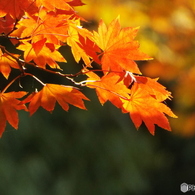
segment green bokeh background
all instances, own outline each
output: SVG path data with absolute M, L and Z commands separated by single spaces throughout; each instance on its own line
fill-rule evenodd
M 18 132 L 8 126 L 6 131 L 0 141 L 0 190 L 2 195 L 42 195 L 46 194 L 51 195 L 80 195 L 87 194 L 96 195 L 103 194 L 101 195 L 160 194 L 179 194 L 181 183 L 185 182 L 193 184 L 195 176 L 195 171 L 194 164 L 195 156 L 194 152 L 195 146 L 194 138 L 188 139 L 175 136 L 171 133 L 158 128 L 155 137 L 151 136 L 144 127 L 137 132 L 126 114 L 122 115 L 118 110 L 108 103 L 102 108 L 93 93 L 89 95 L 93 98 L 93 103 L 87 103 L 88 111 L 84 111 L 72 107 L 68 113 L 64 112 L 58 105 L 52 115 L 41 109 L 36 114 L 29 118 L 28 113 L 20 112 L 20 124 Z
M 123 113 L 108 102 L 102 108 L 94 91 L 90 90 L 82 89 L 85 94 L 92 101 L 86 102 L 87 112 L 71 106 L 69 112 L 65 112 L 57 105 L 52 114 L 40 108 L 33 116 L 29 117 L 29 113 L 22 111 L 19 112 L 20 122 L 18 131 L 14 130 L 11 126 L 7 125 L 6 131 L 0 141 L 0 195 L 6 195 L 94 195 L 165 195 L 182 194 L 180 191 L 180 184 L 184 182 L 191 184 L 195 184 L 195 136 L 183 137 L 167 131 L 157 128 L 155 136 L 151 135 L 143 125 L 137 132 L 128 115 Z M 78 71 L 78 67 L 73 60 L 72 56 L 66 50 L 62 50 L 68 61 L 71 66 L 66 65 L 65 72 L 70 73 Z M 30 81 L 24 80 L 23 85 L 29 89 L 35 84 Z M 38 72 L 37 75 L 41 76 L 45 82 L 52 77 Z M 58 83 L 62 81 L 57 78 L 52 78 L 54 82 Z M 174 107 L 174 100 L 170 106 Z M 0 41 L 5 45 L 9 43 Z M 14 88 L 18 84 L 11 86 Z M 8 51 L 12 51 L 11 47 Z

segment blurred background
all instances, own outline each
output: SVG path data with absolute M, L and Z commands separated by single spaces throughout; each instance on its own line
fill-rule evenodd
M 167 87 L 171 91 L 174 98 L 167 103 L 179 118 L 170 120 L 172 133 L 156 127 L 156 136 L 150 135 L 144 125 L 137 131 L 128 116 L 107 102 L 103 107 L 98 102 L 95 91 L 82 89 L 91 100 L 91 102 L 86 102 L 87 111 L 80 110 L 74 107 L 70 108 L 69 112 L 64 111 L 57 105 L 52 115 L 41 108 L 31 118 L 26 112 L 20 112 L 20 122 L 18 132 L 8 125 L 0 141 L 0 191 L 2 195 L 82 195 L 86 194 L 93 195 L 149 195 L 180 194 L 180 183 L 195 184 L 195 84 L 195 0 L 164 0 L 160 1 L 150 0 L 82 0 L 87 5 L 77 8 L 78 13 L 88 21 L 82 26 L 95 31 L 101 18 L 108 24 L 120 14 L 121 26 L 141 26 L 137 38 L 140 43 L 141 50 L 153 57 L 153 61 L 139 63 L 143 75 L 155 78 L 160 77 L 159 82 Z M 74 61 L 71 55 L 65 54 L 71 65 L 70 72 L 77 72 L 78 66 Z

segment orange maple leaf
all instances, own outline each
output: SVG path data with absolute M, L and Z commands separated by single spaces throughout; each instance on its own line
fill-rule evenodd
M 81 6 L 86 4 L 84 3 L 80 0 L 72 0 L 66 3 L 70 4 L 68 5 L 75 6 Z
M 55 68 L 60 69 L 60 68 L 56 61 L 61 62 L 66 62 L 66 61 L 62 55 L 61 54 L 61 53 L 56 50 L 53 44 L 45 43 L 47 39 L 43 39 L 33 44 L 31 44 L 28 42 L 24 42 L 18 46 L 18 49 L 24 51 L 24 59 L 26 62 L 30 62 L 32 59 L 36 64 L 36 65 L 42 68 L 46 68 L 46 64 L 48 64 L 51 68 Z
M 0 48 L 0 71 L 7 80 L 11 71 L 11 68 L 19 69 L 19 66 L 15 59 L 14 59 L 9 55 L 5 53 L 2 52 Z M 13 56 L 17 57 L 20 55 L 14 54 L 10 54 Z
M 43 6 L 49 10 L 50 11 L 55 11 L 57 9 L 67 10 L 71 9 L 71 6 L 66 2 L 72 1 L 70 0 L 56 0 L 58 1 L 54 0 L 56 1 L 52 0 L 48 1 L 49 0 L 36 0 L 36 3 L 38 7 Z
M 98 47 L 96 46 L 92 40 L 93 40 L 93 34 L 89 31 L 81 26 L 80 25 L 80 21 L 79 19 L 73 22 L 71 21 L 69 22 L 68 33 L 67 43 L 71 48 L 71 50 L 76 62 L 78 63 L 81 60 L 79 59 L 83 59 L 84 63 L 88 66 L 90 67 L 91 66 L 90 63 L 91 63 L 90 58 L 92 58 L 97 62 L 99 62 L 96 52 L 100 51 Z
M 171 130 L 168 120 L 165 115 L 165 114 L 172 117 L 177 117 L 162 101 L 172 98 L 170 92 L 165 89 L 165 87 L 159 84 L 156 79 L 152 79 L 145 77 L 135 76 L 131 73 L 113 73 L 113 72 L 106 74 L 101 78 L 93 72 L 89 72 L 85 69 L 88 78 L 86 82 L 86 86 L 90 88 L 95 88 L 99 100 L 102 105 L 109 100 L 112 104 L 121 109 L 123 113 L 129 113 L 130 117 L 138 130 L 143 121 L 144 122 L 150 133 L 154 135 L 155 129 L 155 124 L 167 130 Z
M 62 108 L 66 111 L 68 111 L 69 107 L 68 103 L 69 104 L 73 105 L 81 109 L 86 109 L 84 104 L 83 100 L 89 100 L 85 95 L 78 90 L 73 87 L 69 86 L 60 85 L 56 84 L 45 84 L 45 85 L 41 91 L 33 93 L 22 102 L 25 103 L 30 102 L 29 107 L 29 109 L 30 115 L 34 114 L 36 111 L 40 106 L 44 108 L 45 110 L 50 111 L 50 112 L 54 110 L 55 105 L 56 101 L 57 101 Z
M 23 38 L 30 40 L 32 40 L 32 43 L 36 42 L 45 38 L 48 40 L 46 41 L 60 46 L 61 42 L 65 42 L 68 36 L 67 32 L 67 28 L 68 26 L 67 21 L 70 17 L 69 15 L 61 14 L 57 14 L 53 12 L 49 12 L 49 13 L 43 8 L 39 11 L 38 15 L 31 15 L 27 13 L 26 12 L 26 17 L 19 21 L 16 26 L 17 29 L 10 34 L 12 36 Z
M 4 132 L 6 124 L 6 121 L 8 121 L 10 125 L 14 127 L 16 130 L 18 127 L 18 123 L 19 119 L 18 118 L 18 114 L 16 110 L 23 110 L 27 111 L 27 109 L 25 105 L 20 103 L 22 102 L 17 98 L 22 98 L 25 94 L 26 96 L 26 92 L 22 91 L 18 92 L 14 92 L 4 93 L 0 93 L 0 137 L 1 137 L 3 132 Z
M 145 89 L 136 82 L 132 85 L 131 92 L 131 98 L 128 100 L 121 99 L 122 103 L 123 101 L 123 106 L 122 111 L 125 113 L 129 112 L 129 114 L 131 118 L 137 129 L 139 128 L 142 123 L 143 122 L 144 122 L 149 131 L 152 135 L 154 135 L 155 129 L 155 124 L 164 129 L 170 131 L 171 129 L 168 120 L 165 115 L 165 114 L 172 117 L 177 118 L 177 116 L 163 103 L 154 97 Z
M 51 1 L 45 0 L 36 0 L 36 3 L 38 7 L 43 6 L 49 10 L 50 11 L 56 11 L 56 9 L 66 10 L 70 10 L 73 9 L 72 6 L 80 6 L 85 4 L 80 0 L 56 0 L 58 1 L 54 0 L 49 0 Z
M 13 18 L 20 18 L 23 14 L 34 1 L 35 0 L 24 0 L 26 1 L 22 0 L 0 0 L 0 17 L 2 17 L 8 14 Z
M 92 72 L 88 72 L 90 73 L 86 73 L 89 78 L 87 80 L 86 86 L 90 88 L 95 88 L 99 100 L 101 104 L 103 104 L 107 101 L 109 100 L 114 105 L 119 108 L 121 108 L 122 104 L 121 98 L 122 99 L 128 99 L 130 98 L 129 93 L 130 95 L 130 89 L 127 88 L 124 83 L 121 79 L 121 77 L 119 74 L 111 73 L 105 75 L 101 78 L 96 74 Z
M 103 50 L 101 61 L 102 65 L 102 69 L 108 71 L 110 70 L 115 71 L 119 71 L 126 70 L 131 72 L 140 74 L 141 73 L 136 63 L 135 64 L 135 60 L 146 60 L 153 59 L 149 57 L 149 56 L 138 50 L 139 46 L 138 42 L 134 40 L 138 30 L 138 28 L 133 28 L 129 27 L 123 28 L 121 29 L 119 18 L 113 20 L 108 27 L 105 24 L 101 19 L 97 33 L 94 30 L 94 40 L 97 45 Z
M 172 97 L 170 92 L 166 90 L 166 88 L 164 86 L 157 82 L 159 80 L 157 79 L 152 79 L 148 77 L 140 76 L 135 76 L 135 79 L 140 88 L 144 89 L 144 90 L 148 91 L 149 94 L 154 97 L 160 102 L 162 102 L 167 99 L 171 99 Z

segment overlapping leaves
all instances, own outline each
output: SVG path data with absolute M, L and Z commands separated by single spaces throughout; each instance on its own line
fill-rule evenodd
M 90 73 L 88 79 L 87 86 L 91 88 L 95 88 L 98 97 L 101 104 L 103 104 L 107 101 L 109 101 L 114 105 L 122 110 L 123 113 L 129 113 L 130 117 L 138 130 L 143 121 L 150 132 L 150 133 L 154 135 L 155 129 L 155 124 L 167 130 L 171 130 L 168 120 L 165 115 L 165 114 L 172 117 L 176 117 L 170 109 L 162 102 L 167 99 L 171 98 L 170 92 L 169 92 L 161 85 L 154 80 L 146 77 L 136 77 L 128 79 L 129 78 L 124 78 L 130 75 L 126 74 L 123 78 L 122 74 L 118 74 L 110 73 L 105 75 L 101 78 L 95 74 Z M 133 84 L 132 85 L 131 89 L 128 88 L 129 84 Z M 127 79 L 131 82 L 127 82 L 126 80 Z
M 9 39 L 13 44 L 17 44 L 17 48 L 24 54 L 21 56 L 8 52 L 6 49 L 0 50 L 0 71 L 7 80 L 13 67 L 20 70 L 21 74 L 14 78 L 0 93 L 0 136 L 4 132 L 7 120 L 16 130 L 18 127 L 18 115 L 17 110 L 23 110 L 27 111 L 32 115 L 41 107 L 50 112 L 54 110 L 56 102 L 67 112 L 70 104 L 81 109 L 85 109 L 84 100 L 89 100 L 76 86 L 84 86 L 90 88 L 95 89 L 99 100 L 102 105 L 109 101 L 124 113 L 129 113 L 130 116 L 137 129 L 143 122 L 152 135 L 155 133 L 155 124 L 167 130 L 171 129 L 166 115 L 176 117 L 173 113 L 163 102 L 167 99 L 171 99 L 171 94 L 161 85 L 157 81 L 157 79 L 151 79 L 147 77 L 141 76 L 141 72 L 136 62 L 138 60 L 148 60 L 153 59 L 139 50 L 139 44 L 135 39 L 138 29 L 129 27 L 123 28 L 120 25 L 119 17 L 112 21 L 108 26 L 101 20 L 97 31 L 91 32 L 81 26 L 82 17 L 78 16 L 74 9 L 74 6 L 80 6 L 85 4 L 80 0 L 62 0 L 58 1 L 52 0 L 48 1 L 44 0 L 10 1 L 4 0 L 0 0 L 0 31 L 1 35 Z M 59 76 L 61 76 L 71 81 L 74 86 L 70 86 L 51 83 L 45 83 L 34 75 L 26 71 L 26 67 L 31 65 Z M 62 74 L 55 70 L 64 70 L 63 65 L 59 66 L 58 62 L 67 62 L 64 56 L 60 52 L 60 47 L 68 45 L 70 47 L 74 58 L 77 63 L 82 62 L 81 71 L 75 74 Z M 12 92 L 6 92 L 10 85 L 18 79 L 27 75 L 32 77 L 42 85 L 42 89 L 27 93 L 26 91 Z M 74 78 L 84 74 L 88 78 L 77 83 Z M 103 76 L 99 76 L 95 72 L 103 72 Z M 12 7 L 14 3 L 15 9 Z M 96 62 L 95 67 L 93 62 Z

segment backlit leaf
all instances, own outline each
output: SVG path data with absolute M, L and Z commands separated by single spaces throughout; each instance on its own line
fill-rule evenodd
M 18 92 L 14 92 L 4 93 L 0 93 L 0 137 L 1 137 L 3 132 L 4 132 L 6 124 L 6 121 L 8 121 L 10 125 L 14 127 L 16 130 L 18 127 L 18 120 L 19 122 L 17 110 L 23 110 L 27 111 L 27 109 L 25 105 L 20 103 L 22 102 L 17 98 L 22 98 L 25 94 L 26 96 L 26 92 L 22 91 Z
M 121 103 L 122 105 L 121 99 L 127 99 L 131 97 L 129 95 L 130 91 L 125 85 L 121 80 L 120 82 L 121 76 L 119 75 L 114 73 L 110 73 L 106 75 L 104 75 L 101 79 L 99 76 L 92 72 L 87 73 L 87 74 L 89 78 L 86 80 L 88 80 L 87 85 L 89 88 L 95 88 L 96 90 L 97 95 L 101 104 L 103 104 L 108 100 L 113 103 L 116 107 L 121 108 Z
M 10 35 L 15 36 L 23 38 L 27 37 L 30 41 L 31 39 L 33 43 L 43 39 L 46 38 L 49 43 L 57 44 L 61 45 L 61 42 L 65 42 L 68 36 L 67 31 L 67 21 L 70 16 L 68 15 L 54 14 L 56 13 L 50 12 L 48 13 L 45 9 L 41 9 L 39 12 L 38 16 L 32 15 L 28 15 L 24 19 L 19 21 L 16 26 L 18 28 L 13 32 Z
M 113 20 L 107 28 L 106 24 L 101 20 L 99 25 L 98 32 L 94 32 L 94 36 L 95 42 L 102 50 L 103 51 L 101 60 L 102 64 L 102 69 L 105 70 L 120 71 L 124 70 L 129 71 L 135 73 L 141 73 L 135 62 L 135 60 L 147 60 L 151 59 L 149 56 L 138 50 L 139 46 L 138 42 L 134 40 L 135 37 L 137 33 L 138 28 L 133 28 L 129 27 L 125 28 L 121 28 L 118 17 L 117 19 Z
M 29 109 L 30 115 L 34 114 L 40 106 L 44 108 L 45 110 L 50 111 L 50 112 L 54 110 L 55 105 L 56 101 L 57 101 L 62 108 L 66 111 L 70 110 L 69 109 L 69 104 L 73 105 L 81 109 L 86 109 L 84 104 L 83 100 L 89 100 L 87 97 L 78 90 L 73 87 L 69 86 L 60 85 L 54 84 L 46 84 L 41 91 L 37 92 L 36 92 L 28 97 L 27 98 L 27 99 L 23 101 L 23 103 L 30 102 L 29 107 Z
M 11 71 L 11 68 L 19 69 L 19 66 L 16 60 L 14 59 L 9 55 L 5 53 L 2 53 L 1 48 L 0 51 L 0 71 L 7 80 Z M 14 54 L 12 54 L 13 56 L 17 57 L 20 55 Z
M 92 41 L 93 37 L 93 34 L 89 31 L 81 26 L 80 25 L 80 20 L 75 20 L 77 21 L 71 22 L 69 23 L 68 34 L 67 43 L 71 48 L 72 53 L 77 63 L 82 59 L 87 66 L 90 67 L 91 61 L 90 59 L 92 58 L 97 62 L 99 62 L 99 60 L 96 53 L 97 51 L 98 53 L 99 49 Z
M 44 45 L 42 42 L 43 40 L 40 41 L 33 45 L 27 42 L 25 42 L 17 47 L 19 49 L 24 51 L 24 58 L 26 62 L 30 62 L 32 59 L 36 64 L 38 66 L 43 68 L 47 67 L 46 66 L 47 63 L 51 68 L 55 68 L 60 69 L 60 68 L 56 61 L 61 62 L 66 62 L 66 61 L 62 55 L 61 54 L 61 53 L 56 50 L 52 51 L 50 48 L 52 47 L 46 47 L 49 45 L 47 44 Z
M 156 81 L 159 79 L 152 79 L 147 77 L 139 76 L 135 76 L 136 82 L 137 80 L 137 85 L 139 85 L 139 87 L 147 91 L 148 91 L 149 94 L 154 97 L 159 101 L 161 102 L 167 99 L 171 99 L 171 97 L 172 97 L 170 92 L 166 90 L 166 88 Z
M 0 18 L 0 33 L 2 33 L 6 34 L 10 32 L 13 28 L 14 26 L 15 20 L 8 15 L 7 15 L 4 17 Z
M 129 101 L 123 100 L 122 98 L 123 104 L 123 112 L 129 112 L 129 114 L 131 118 L 137 129 L 139 128 L 143 121 L 150 132 L 150 133 L 154 135 L 155 131 L 155 125 L 157 125 L 160 127 L 169 131 L 171 130 L 168 120 L 165 115 L 165 114 L 172 117 L 176 118 L 176 116 L 166 105 L 155 98 L 145 89 L 142 88 L 138 83 L 134 83 L 134 84 L 131 90 L 131 97 Z
M 28 7 L 32 4 L 34 0 L 24 0 L 26 1 L 22 0 L 0 0 L 0 17 L 2 17 L 8 14 L 13 18 L 18 18 L 22 16 L 25 10 L 27 10 Z

